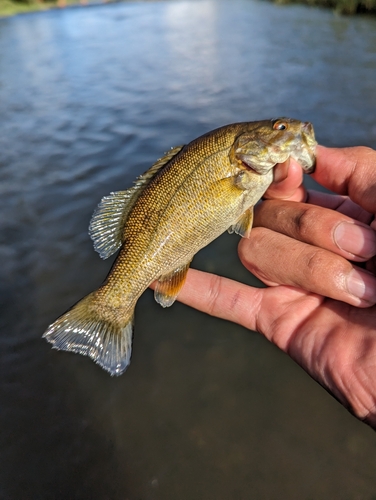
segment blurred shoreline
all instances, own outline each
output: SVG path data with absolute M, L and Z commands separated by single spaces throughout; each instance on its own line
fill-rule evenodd
M 328 8 L 334 11 L 335 13 L 343 15 L 352 15 L 361 14 L 376 15 L 376 0 L 274 0 L 274 4 L 283 5 L 300 4 L 315 7 L 321 7 Z
M 96 6 L 102 4 L 126 2 L 130 0 L 44 0 L 0 0 L 0 18 L 34 12 L 39 12 L 48 10 L 72 7 L 81 7 Z M 279 5 L 300 4 L 315 7 L 323 7 L 331 9 L 338 14 L 347 15 L 363 14 L 376 15 L 376 0 L 274 0 L 274 3 Z M 159 1 L 157 0 L 131 0 L 132 2 L 139 1 Z
M 68 8 L 88 7 L 115 3 L 140 2 L 154 2 L 159 0 L 0 0 L 0 18 L 9 17 L 17 15 L 52 10 Z

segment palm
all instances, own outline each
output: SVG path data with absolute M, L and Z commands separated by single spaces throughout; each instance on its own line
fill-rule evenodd
M 365 419 L 372 425 L 376 425 L 376 418 L 371 412 L 375 409 L 376 399 L 374 384 L 376 377 L 376 339 L 374 327 L 376 312 L 376 307 L 360 309 L 345 303 L 282 286 L 278 286 L 265 291 L 265 303 L 264 310 L 271 311 L 260 318 L 260 330 L 274 343 L 287 353 L 304 368 L 307 372 L 361 419 Z
M 360 419 L 367 421 L 372 426 L 376 426 L 376 415 L 372 412 L 376 405 L 376 391 L 371 385 L 376 378 L 376 338 L 373 327 L 376 315 L 376 307 L 362 309 L 299 289 L 283 285 L 262 289 L 253 288 L 225 278 L 190 269 L 186 283 L 179 297 L 180 301 L 209 314 L 238 323 L 247 328 L 262 333 L 272 342 L 288 354 L 314 378 Z

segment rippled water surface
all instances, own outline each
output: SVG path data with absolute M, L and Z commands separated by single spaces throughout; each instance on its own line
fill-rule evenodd
M 176 304 L 170 310 L 162 310 L 147 291 L 137 305 L 134 353 L 129 371 L 114 380 L 85 357 L 53 351 L 40 337 L 47 325 L 63 311 L 101 282 L 111 265 L 98 259 L 86 232 L 91 213 L 103 194 L 128 187 L 133 179 L 172 146 L 182 144 L 211 129 L 230 122 L 288 115 L 314 122 L 319 141 L 328 145 L 365 144 L 376 148 L 376 18 L 340 18 L 328 11 L 297 6 L 283 7 L 251 0 L 143 2 L 103 5 L 0 19 L 0 226 L 1 368 L 0 391 L 0 499 L 182 499 L 376 499 L 376 440 L 373 432 L 356 420 L 288 358 L 258 335 Z M 225 235 L 199 254 L 193 265 L 247 282 L 253 281 L 237 261 L 235 236 Z

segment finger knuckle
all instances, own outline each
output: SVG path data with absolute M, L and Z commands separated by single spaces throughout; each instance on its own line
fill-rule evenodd
M 221 293 L 222 281 L 221 277 L 216 275 L 212 275 L 211 278 L 209 285 L 208 292 L 208 299 L 207 297 L 208 305 L 208 314 L 213 315 L 214 315 L 217 308 L 218 303 L 218 299 Z
M 293 222 L 296 233 L 298 234 L 300 238 L 305 239 L 312 233 L 312 229 L 314 225 L 317 218 L 317 214 L 316 214 L 314 209 L 307 207 L 309 208 L 304 208 L 293 218 Z
M 312 276 L 318 276 L 318 275 L 322 276 L 322 272 L 326 271 L 328 264 L 328 252 L 322 249 L 317 248 L 313 250 L 307 255 L 306 260 L 306 267 L 309 272 Z
M 262 252 L 267 246 L 269 238 L 270 238 L 269 231 L 265 228 L 253 228 L 250 239 L 241 239 L 238 246 L 238 251 L 239 257 L 244 265 L 245 264 L 248 263 L 251 258 L 258 255 L 261 249 Z

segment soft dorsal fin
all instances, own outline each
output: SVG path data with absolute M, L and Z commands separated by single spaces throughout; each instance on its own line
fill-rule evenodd
M 174 147 L 161 158 L 148 170 L 136 179 L 134 186 L 127 190 L 123 191 L 113 192 L 103 198 L 94 212 L 89 227 L 89 234 L 94 243 L 94 248 L 99 254 L 101 258 L 106 259 L 118 250 L 123 243 L 123 230 L 131 210 L 135 202 L 142 191 L 162 168 L 175 156 L 179 153 L 184 146 Z

